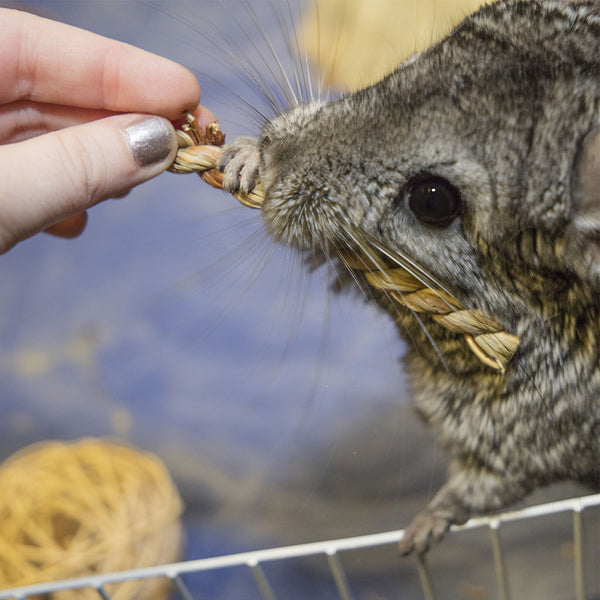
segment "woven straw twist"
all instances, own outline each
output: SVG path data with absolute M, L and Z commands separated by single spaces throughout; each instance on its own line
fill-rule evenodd
M 427 313 L 437 322 L 452 332 L 463 335 L 469 347 L 482 363 L 504 374 L 519 345 L 519 338 L 507 332 L 496 322 L 477 309 L 467 310 L 448 294 L 442 290 L 428 287 L 408 271 L 396 266 L 392 268 L 371 258 L 360 257 L 358 260 L 345 257 L 344 262 L 354 269 L 363 270 L 368 281 L 375 288 L 386 291 L 394 301 L 416 312 Z M 180 149 L 170 170 L 179 173 L 198 172 L 204 181 L 217 188 L 222 188 L 223 174 L 216 167 L 219 149 L 216 145 L 193 144 L 198 138 L 183 132 L 180 136 Z M 264 193 L 260 183 L 249 194 L 237 192 L 233 194 L 243 205 L 253 208 L 260 208 L 264 200 Z

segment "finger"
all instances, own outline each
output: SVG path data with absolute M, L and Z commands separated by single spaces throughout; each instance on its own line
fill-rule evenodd
M 81 124 L 115 114 L 110 111 L 80 108 L 19 100 L 0 107 L 0 144 L 16 142 L 31 138 L 41 134 Z M 203 127 L 216 119 L 213 113 L 204 107 L 198 106 L 192 113 Z
M 89 109 L 19 100 L 5 105 L 0 105 L 0 144 L 17 142 L 49 132 L 81 124 L 115 114 L 107 110 Z
M 68 217 L 83 211 L 100 201 L 122 193 L 159 173 L 171 164 L 177 149 L 176 137 L 172 125 L 162 118 L 142 115 L 118 115 L 44 135 L 31 140 L 0 147 L 0 252 L 6 251 L 16 243 Z
M 0 9 L 0 81 L 4 82 L 0 90 L 0 103 L 6 103 L 21 99 L 119 112 L 144 112 L 161 115 L 171 119 L 177 118 L 183 111 L 197 106 L 200 98 L 199 85 L 191 72 L 174 62 L 126 44 L 105 38 L 80 29 L 15 10 Z
M 44 232 L 58 237 L 70 239 L 77 237 L 83 233 L 87 223 L 87 213 L 86 211 L 74 215 L 44 229 Z

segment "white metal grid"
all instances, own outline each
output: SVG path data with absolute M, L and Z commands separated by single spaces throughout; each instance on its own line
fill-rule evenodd
M 340 552 L 396 544 L 402 540 L 405 531 L 398 530 L 384 533 L 283 547 L 188 561 L 102 575 L 97 575 L 4 590 L 0 590 L 0 600 L 26 600 L 39 594 L 47 594 L 69 589 L 94 588 L 101 600 L 111 600 L 105 585 L 120 582 L 150 578 L 163 577 L 171 581 L 184 600 L 195 600 L 182 579 L 181 575 L 238 566 L 247 567 L 252 574 L 262 600 L 278 600 L 284 596 L 276 595 L 261 565 L 266 563 L 315 556 L 325 556 L 340 599 L 353 600 L 354 596 L 340 557 Z M 600 494 L 588 496 L 543 504 L 494 516 L 473 518 L 462 526 L 452 526 L 451 531 L 456 532 L 485 527 L 489 528 L 496 577 L 497 591 L 499 600 L 511 600 L 508 574 L 499 533 L 502 524 L 517 521 L 568 512 L 572 513 L 574 588 L 574 599 L 585 600 L 584 547 L 582 540 L 582 514 L 585 509 L 600 505 Z M 417 557 L 416 563 L 424 600 L 435 600 L 430 573 L 424 557 Z

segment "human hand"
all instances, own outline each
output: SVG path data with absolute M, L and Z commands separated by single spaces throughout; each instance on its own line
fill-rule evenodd
M 84 231 L 87 209 L 105 199 L 123 195 L 136 185 L 153 177 L 168 167 L 174 158 L 177 146 L 173 126 L 167 121 L 180 118 L 185 110 L 193 112 L 202 125 L 214 119 L 210 112 L 199 106 L 200 88 L 193 74 L 178 64 L 131 46 L 66 25 L 14 10 L 0 8 L 0 145 L 0 253 L 5 252 L 18 242 L 42 230 L 66 237 L 74 237 Z

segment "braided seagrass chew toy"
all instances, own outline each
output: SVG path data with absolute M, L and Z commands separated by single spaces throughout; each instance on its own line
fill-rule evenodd
M 368 282 L 375 288 L 386 291 L 392 300 L 416 312 L 428 313 L 437 322 L 451 331 L 463 335 L 471 351 L 487 366 L 504 373 L 519 345 L 519 337 L 505 332 L 500 325 L 476 309 L 466 310 L 453 298 L 442 290 L 430 288 L 405 269 L 395 266 L 391 268 L 383 262 L 370 257 L 362 257 L 352 260 L 345 256 L 344 261 L 351 268 L 364 271 Z M 218 123 L 214 122 L 208 125 L 203 133 L 192 116 L 188 115 L 187 120 L 178 132 L 180 148 L 170 170 L 177 173 L 198 173 L 204 181 L 217 188 L 222 188 L 223 174 L 216 168 L 219 146 L 223 144 L 225 135 L 219 131 Z M 263 190 L 260 183 L 248 194 L 237 192 L 233 194 L 240 203 L 251 208 L 261 208 L 264 198 Z

